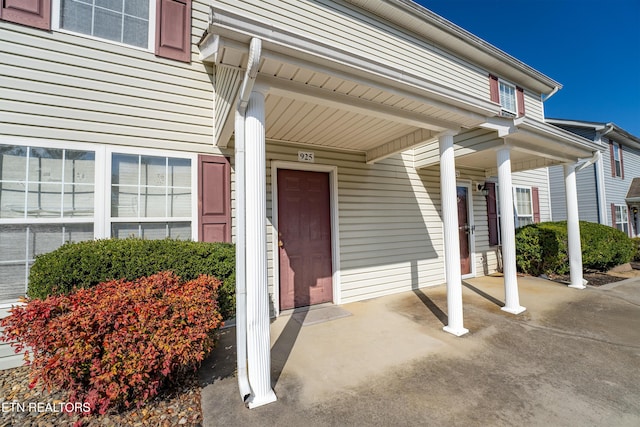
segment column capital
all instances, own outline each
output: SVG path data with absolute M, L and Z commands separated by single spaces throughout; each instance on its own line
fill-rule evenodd
M 450 136 L 452 137 L 458 134 L 460 130 L 458 129 L 447 129 L 439 133 L 438 134 L 438 138 L 442 137 L 443 136 Z
M 261 94 L 266 97 L 270 89 L 270 86 L 266 84 L 261 82 L 259 76 L 258 78 L 252 89 L 252 93 L 256 92 Z

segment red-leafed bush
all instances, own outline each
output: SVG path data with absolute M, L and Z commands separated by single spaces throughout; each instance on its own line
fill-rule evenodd
M 220 282 L 211 276 L 203 276 L 185 283 L 172 273 L 164 272 L 132 281 L 109 281 L 89 289 L 83 289 L 68 295 L 52 296 L 42 300 L 31 300 L 24 306 L 13 308 L 11 316 L 1 319 L 0 324 L 4 329 L 3 341 L 17 341 L 12 344 L 18 352 L 28 347 L 32 354 L 30 363 L 26 353 L 25 358 L 31 365 L 31 387 L 41 380 L 46 388 L 56 388 L 69 391 L 69 402 L 89 403 L 92 412 L 103 413 L 111 407 L 119 408 L 139 405 L 156 395 L 162 385 L 175 379 L 188 370 L 196 369 L 215 343 L 217 329 L 223 325 L 217 306 L 217 292 Z

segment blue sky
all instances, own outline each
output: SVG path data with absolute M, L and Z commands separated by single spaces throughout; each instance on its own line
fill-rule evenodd
M 640 138 L 640 0 L 413 0 L 434 12 L 508 53 L 562 84 L 563 88 L 545 103 L 545 112 L 547 117 L 603 122 L 612 122 Z

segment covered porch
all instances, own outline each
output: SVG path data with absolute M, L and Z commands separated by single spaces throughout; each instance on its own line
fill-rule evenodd
M 320 171 L 328 174 L 330 269 L 331 294 L 328 301 L 339 305 L 345 298 L 340 279 L 344 275 L 340 235 L 345 233 L 344 216 L 338 205 L 340 196 L 355 198 L 359 195 L 338 194 L 342 171 L 337 164 L 316 162 L 316 149 L 359 160 L 372 168 L 396 156 L 401 162 L 413 191 L 422 191 L 412 174 L 431 168 L 437 172 L 438 190 L 427 194 L 427 200 L 416 204 L 421 211 L 428 204 L 436 205 L 437 219 L 424 219 L 423 228 L 441 230 L 442 253 L 435 247 L 446 283 L 446 332 L 460 337 L 469 331 L 464 325 L 457 173 L 461 168 L 487 178 L 497 176 L 501 206 L 513 206 L 512 172 L 565 163 L 568 212 L 576 213 L 569 221 L 572 288 L 583 288 L 575 177 L 576 161 L 592 157 L 594 149 L 588 141 L 528 117 L 502 118 L 500 104 L 431 81 L 424 77 L 380 66 L 375 60 L 347 57 L 308 40 L 280 39 L 259 22 L 240 22 L 242 18 L 217 9 L 210 30 L 200 45 L 202 59 L 214 64 L 215 122 L 215 145 L 233 148 L 235 172 L 235 221 L 237 256 L 237 366 L 240 394 L 250 407 L 257 407 L 277 399 L 272 389 L 269 331 L 270 316 L 283 308 L 284 293 L 277 286 L 283 274 L 278 258 L 285 244 L 277 221 L 279 201 L 275 181 L 279 169 Z M 516 275 L 514 221 L 512 215 L 503 215 L 501 222 L 504 303 L 501 309 L 515 315 L 525 310 L 520 301 Z M 298 158 L 274 159 L 267 156 L 269 144 L 295 147 Z M 538 76 L 517 67 L 512 72 L 535 88 L 542 85 Z M 380 176 L 394 177 L 399 171 L 381 168 Z M 359 214 L 366 215 L 367 203 L 363 203 Z M 366 273 L 375 276 L 375 267 Z

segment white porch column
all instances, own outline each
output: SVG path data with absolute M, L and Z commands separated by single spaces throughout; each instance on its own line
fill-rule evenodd
M 501 236 L 504 280 L 505 294 L 505 305 L 501 310 L 514 314 L 518 314 L 526 310 L 525 307 L 520 306 L 517 280 L 516 259 L 515 234 L 515 228 L 513 210 L 513 198 L 510 153 L 510 147 L 506 146 L 497 151 L 498 176 L 499 192 L 499 202 L 501 209 Z
M 442 213 L 444 232 L 445 265 L 447 289 L 448 325 L 442 329 L 458 337 L 469 332 L 463 325 L 462 281 L 461 277 L 460 254 L 459 231 L 454 149 L 453 140 L 454 132 L 445 132 L 439 136 L 441 196 Z
M 570 269 L 570 283 L 569 287 L 580 289 L 584 289 L 585 285 L 583 281 L 581 241 L 580 240 L 579 217 L 575 165 L 565 164 L 564 170 L 566 197 L 567 217 L 568 250 Z
M 271 387 L 270 331 L 267 278 L 266 213 L 265 106 L 265 95 L 257 89 L 251 92 L 247 108 L 245 123 L 245 171 L 246 243 L 246 288 L 247 326 L 247 360 L 249 382 L 252 392 L 247 404 L 252 408 L 276 401 L 276 397 Z

